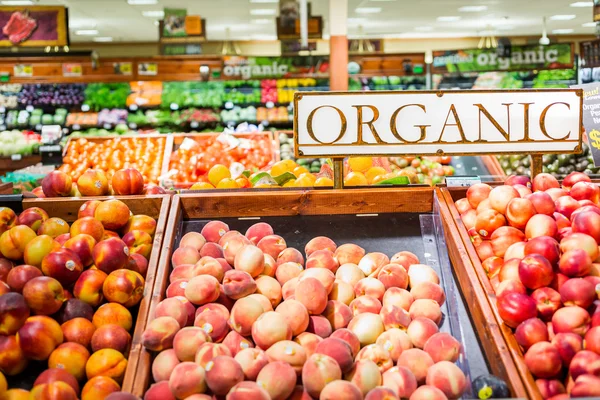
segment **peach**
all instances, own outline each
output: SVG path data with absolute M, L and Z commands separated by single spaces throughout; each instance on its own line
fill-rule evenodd
M 499 283 L 495 289 L 496 295 L 498 298 L 504 293 L 515 292 L 523 294 L 527 294 L 527 289 L 521 281 L 514 280 L 505 280 Z M 545 289 L 544 287 L 539 289 Z
M 188 232 L 180 239 L 179 247 L 191 247 L 195 248 L 199 253 L 202 248 L 206 243 L 206 239 L 200 233 L 196 232 Z
M 88 319 L 84 318 L 75 318 L 68 321 L 64 322 L 61 326 L 65 341 L 70 342 L 77 343 L 85 347 L 90 347 L 90 346 L 95 329 L 94 325 Z
M 98 328 L 93 334 L 91 340 L 91 349 L 95 352 L 105 348 L 110 348 L 118 351 L 123 354 L 127 354 L 131 340 L 131 337 L 125 329 L 117 325 L 112 325 L 104 325 Z
M 306 262 L 306 269 L 315 268 L 324 268 L 329 270 L 335 273 L 339 267 L 339 263 L 334 257 L 333 253 L 328 250 L 317 250 L 311 254 L 308 258 Z
M 101 222 L 97 220 L 93 217 L 84 217 L 77 220 L 71 225 L 70 230 L 70 237 L 74 237 L 81 234 L 86 234 L 90 236 L 97 242 L 102 241 L 104 236 L 105 230 Z
M 546 342 L 539 342 L 532 345 L 525 354 L 524 359 L 526 365 L 533 375 L 540 378 L 550 378 L 559 373 L 562 367 L 562 361 L 558 349 L 550 343 Z
M 229 331 L 229 327 L 227 324 L 227 320 L 221 312 L 208 309 L 206 309 L 196 315 L 194 326 L 201 328 L 208 334 L 212 342 L 218 343 L 223 340 Z
M 378 366 L 372 360 L 359 360 L 353 367 L 343 378 L 357 386 L 363 395 L 367 395 L 368 392 L 382 384 L 382 376 Z
M 80 300 L 83 301 L 93 307 L 97 307 L 102 303 L 104 298 L 102 288 L 105 280 L 108 275 L 100 270 L 89 270 L 83 271 L 75 283 L 73 291 L 73 295 Z
M 0 235 L 11 228 L 15 226 L 17 222 L 17 216 L 13 210 L 7 207 L 0 207 Z
M 535 382 L 543 398 L 547 399 L 557 395 L 566 393 L 566 390 L 564 386 L 559 380 L 555 380 L 537 379 Z
M 293 368 L 288 363 L 276 361 L 268 364 L 262 368 L 256 379 L 256 383 L 261 387 L 267 391 L 272 400 L 283 400 L 288 398 L 294 390 L 296 382 L 296 374 Z
M 15 293 L 7 293 L 0 296 L 0 335 L 13 335 L 22 327 L 26 320 L 30 315 L 30 311 L 25 299 L 21 294 Z
M 326 308 L 322 314 L 327 318 L 331 325 L 333 330 L 341 329 L 342 328 L 346 328 L 353 316 L 351 309 L 346 305 L 338 301 L 333 300 L 329 300 Z
M 306 331 L 310 333 L 313 333 L 323 338 L 329 337 L 333 331 L 330 323 L 325 317 L 312 315 L 309 320 L 309 324 Z
M 6 393 L 6 400 L 29 400 L 30 398 L 30 392 L 26 390 L 22 389 L 9 389 Z
M 345 264 L 341 264 L 336 273 L 336 279 L 337 279 L 349 284 L 354 287 L 361 279 L 365 278 L 365 275 L 361 269 L 359 269 L 358 264 L 347 263 Z
M 38 231 L 42 224 L 49 219 L 49 217 L 46 211 L 40 208 L 36 207 L 32 207 L 24 210 L 18 217 L 17 220 L 16 225 L 24 225 L 30 227 L 33 231 Z
M 411 321 L 410 325 L 408 326 L 407 333 L 413 345 L 419 349 L 423 349 L 427 341 L 433 336 L 438 333 L 438 327 L 436 323 L 431 320 L 427 318 L 420 317 Z
M 94 312 L 93 308 L 88 304 L 78 299 L 74 298 L 69 298 L 63 305 L 57 317 L 58 323 L 63 323 L 75 318 L 84 318 L 90 321 L 92 320 Z
M 273 308 L 275 307 L 280 303 L 282 298 L 281 287 L 277 280 L 268 276 L 260 276 L 255 280 L 256 286 L 256 293 L 261 294 L 268 298 Z
M 10 292 L 10 286 L 6 283 L 2 281 L 0 281 L 0 295 L 2 295 Z
M 586 234 L 582 233 L 572 233 L 572 234 L 564 238 L 560 242 L 560 251 L 564 253 L 570 250 L 577 249 L 584 249 L 589 255 L 590 259 L 594 260 L 598 258 L 599 252 L 599 248 L 594 238 Z
M 410 398 L 410 400 L 446 400 L 447 398 L 445 394 L 439 389 L 433 386 L 428 385 L 423 385 L 416 389 L 413 393 Z
M 240 351 L 248 348 L 252 348 L 255 346 L 251 340 L 247 339 L 235 331 L 230 331 L 223 340 L 222 343 L 227 346 L 231 353 L 233 357 Z
M 235 265 L 235 259 L 237 255 L 245 246 L 252 245 L 250 241 L 240 234 L 235 234 L 237 235 L 232 235 L 225 240 L 224 240 L 219 243 L 223 243 L 223 256 L 227 262 L 231 265 Z M 253 251 L 254 257 L 249 259 L 249 268 L 264 268 L 264 259 L 258 260 L 257 253 L 256 251 Z
M 387 289 L 383 297 L 383 304 L 386 305 L 390 304 L 393 305 L 398 306 L 408 311 L 410 307 L 414 301 L 414 299 L 410 292 L 404 289 L 392 287 L 392 288 Z
M 396 365 L 407 368 L 412 372 L 416 379 L 418 384 L 421 385 L 425 382 L 429 368 L 434 365 L 434 361 L 428 353 L 420 349 L 416 349 L 412 348 L 405 351 L 401 354 Z
M 310 357 L 315 351 L 317 346 L 323 339 L 322 337 L 314 333 L 308 332 L 304 332 L 294 338 L 294 341 L 302 346 L 305 350 L 308 357 Z
M 446 361 L 442 361 L 429 368 L 426 379 L 426 384 L 432 386 L 436 387 L 442 391 L 448 398 L 452 399 L 459 398 L 465 390 L 467 386 L 467 382 L 464 373 L 453 363 Z
M 90 267 L 93 263 L 93 257 L 92 255 L 93 249 L 96 244 L 95 240 L 92 236 L 85 234 L 79 234 L 70 238 L 63 244 L 64 248 L 72 251 L 79 259 L 83 267 Z
M 173 370 L 180 362 L 178 358 L 174 349 L 169 349 L 158 353 L 153 362 L 151 367 L 152 371 L 152 376 L 155 382 L 168 381 L 170 377 Z
M 169 282 L 171 283 L 179 279 L 183 279 L 188 280 L 196 276 L 194 270 L 195 264 L 183 264 L 176 267 L 174 267 L 169 276 Z
M 335 276 L 334 273 L 327 269 L 323 268 L 311 268 L 301 272 L 301 273 L 298 277 L 299 282 L 309 277 L 315 278 L 320 281 L 325 288 L 327 293 L 329 294 L 333 288 L 333 284 L 335 280 Z
M 430 299 L 435 301 L 441 306 L 445 303 L 445 295 L 443 290 L 440 286 L 436 284 L 431 282 L 425 281 L 411 287 L 410 293 L 415 300 L 422 299 Z
M 402 308 L 391 305 L 388 305 L 381 308 L 380 315 L 386 330 L 394 328 L 398 328 L 403 330 L 407 329 L 411 321 L 411 317 L 410 317 L 408 312 Z
M 393 328 L 386 331 L 379 336 L 376 341 L 376 344 L 383 346 L 384 349 L 389 352 L 390 356 L 392 360 L 397 360 L 401 353 L 413 347 L 410 339 L 406 332 L 396 328 Z
M 242 368 L 245 378 L 252 381 L 256 379 L 261 369 L 269 363 L 269 359 L 264 351 L 256 348 L 249 348 L 241 350 L 236 354 L 234 358 L 239 364 Z
M 407 289 L 409 281 L 408 275 L 405 268 L 401 265 L 397 264 L 389 264 L 384 266 L 378 274 L 377 278 L 384 286 L 386 290 L 392 287 L 396 287 L 404 289 Z
M 364 346 L 375 343 L 377 338 L 385 330 L 381 315 L 366 312 L 358 315 L 353 318 L 348 325 L 348 329 L 354 333 L 358 338 L 362 346 Z
M 356 357 L 356 361 L 367 360 L 371 360 L 378 366 L 379 370 L 382 374 L 389 369 L 393 367 L 394 363 L 389 352 L 380 344 L 372 344 L 364 347 L 360 350 Z
M 116 195 L 137 195 L 142 194 L 144 187 L 144 177 L 139 171 L 133 168 L 124 168 L 126 169 L 121 169 L 115 172 L 111 180 L 111 187 Z
M 182 302 L 187 312 L 187 317 L 186 326 L 192 326 L 195 319 L 195 315 L 196 311 L 195 307 L 188 299 L 183 296 L 175 296 L 175 298 Z M 223 308 L 226 316 L 229 317 L 229 310 L 223 306 L 215 303 L 210 307 L 216 309 L 223 312 Z M 203 308 L 200 306 L 199 310 Z
M 94 217 L 95 215 L 95 211 L 98 206 L 98 205 L 102 203 L 102 201 L 98 200 L 89 200 L 82 204 L 78 211 L 77 219 L 80 219 L 86 217 Z
M 141 231 L 145 232 L 152 237 L 154 236 L 156 229 L 156 220 L 148 215 L 139 214 L 137 215 L 131 215 L 127 223 L 123 228 L 123 234 L 129 233 L 133 231 Z M 197 243 L 192 243 L 195 245 L 191 247 L 197 246 Z M 184 246 L 185 244 L 182 245 L 180 241 L 180 246 Z
M 584 308 L 588 308 L 597 298 L 595 289 L 596 285 L 586 279 L 578 278 L 572 278 L 568 280 L 561 286 L 559 291 L 561 296 L 561 300 L 564 306 L 571 306 L 575 305 Z
M 163 381 L 158 383 L 152 384 L 146 392 L 144 396 L 144 400 L 176 400 L 170 389 L 167 381 Z
M 71 386 L 64 382 L 60 381 L 50 383 L 42 384 L 34 387 L 30 392 L 30 399 L 34 400 L 43 399 L 77 400 L 77 394 Z
M 557 310 L 552 317 L 552 325 L 555 333 L 574 333 L 584 337 L 590 326 L 590 316 L 586 310 L 577 306 L 573 306 L 569 307 L 565 307 Z
M 285 362 L 292 366 L 299 377 L 301 373 L 303 365 L 304 365 L 307 359 L 307 353 L 303 346 L 296 342 L 287 340 L 276 343 L 267 350 L 266 354 L 270 362 L 281 361 Z
M 344 304 L 349 306 L 351 302 L 355 299 L 355 295 L 353 287 L 349 284 L 345 282 L 336 279 L 333 283 L 332 288 L 329 294 L 329 301 L 333 300 L 338 301 Z
M 153 243 L 153 239 L 147 232 L 136 230 L 126 233 L 123 237 L 123 241 L 127 246 L 129 248 L 130 254 L 141 254 L 144 258 L 149 259 L 152 249 Z
M 352 349 L 349 344 L 342 340 L 337 338 L 333 338 L 329 337 L 318 343 L 314 352 L 314 354 L 324 354 L 334 359 L 344 373 L 348 372 L 352 367 L 354 363 L 353 354 Z
M 308 277 L 302 280 L 299 280 L 295 290 L 295 299 L 304 305 L 309 313 L 309 314 L 314 315 L 320 314 L 326 309 L 328 298 L 327 291 L 320 281 L 312 277 Z
M 429 266 L 422 264 L 416 264 L 411 266 L 410 270 L 408 272 L 410 283 L 411 288 L 423 282 L 427 281 L 439 285 L 440 281 L 438 276 L 434 269 Z
M 6 281 L 8 273 L 13 267 L 13 263 L 7 259 L 0 257 L 0 281 Z M 41 259 L 40 262 L 41 264 Z
M 123 379 L 127 365 L 127 359 L 119 352 L 113 349 L 107 349 L 102 349 L 92 354 L 89 358 L 85 367 L 87 378 L 90 379 L 97 376 L 106 376 L 114 380 L 119 383 L 121 383 Z
M 292 336 L 292 331 L 285 318 L 279 313 L 271 311 L 263 314 L 256 320 L 252 326 L 252 337 L 257 347 L 266 350 L 275 343 L 282 340 L 291 340 Z
M 385 254 L 378 252 L 374 252 L 372 253 L 368 253 L 362 258 L 358 264 L 358 268 L 367 276 L 372 275 L 377 276 L 382 268 L 386 265 L 390 263 L 389 259 Z
M 0 253 L 6 258 L 10 260 L 17 261 L 23 259 L 26 246 L 30 242 L 37 236 L 34 230 L 24 225 L 18 225 L 4 232 L 0 237 Z
M 42 372 L 36 379 L 33 385 L 34 387 L 40 385 L 47 384 L 55 382 L 62 382 L 67 384 L 73 389 L 76 394 L 79 394 L 80 388 L 76 378 L 71 374 L 64 369 L 60 368 L 51 368 Z
M 28 361 L 24 354 L 23 350 L 21 349 L 19 339 L 14 335 L 9 336 L 0 336 L 0 370 L 9 376 L 13 376 L 22 372 L 28 364 Z
M 274 258 L 276 261 L 280 253 L 287 248 L 286 242 L 281 236 L 275 235 L 268 235 L 259 240 L 256 246 L 260 249 L 266 254 L 267 254 Z
M 103 283 L 103 293 L 105 298 L 110 302 L 121 304 L 126 307 L 132 307 L 139 304 L 143 296 L 145 282 L 143 277 L 139 273 L 130 270 L 120 269 L 110 273 Z
M 163 351 L 161 350 L 172 348 L 175 336 L 180 329 L 179 323 L 173 317 L 159 317 L 149 322 L 141 338 L 143 345 L 148 349 L 154 351 Z
M 295 295 L 295 290 L 299 280 L 298 276 L 288 280 L 282 287 L 282 298 L 285 300 L 289 300 L 294 299 Z
M 60 345 L 51 353 L 48 362 L 49 368 L 60 368 L 64 369 L 76 378 L 76 379 L 81 380 L 85 378 L 85 372 L 86 364 L 90 356 L 89 351 L 83 346 L 79 344 L 67 342 Z
M 276 261 L 278 265 L 288 262 L 294 262 L 304 266 L 304 258 L 301 252 L 294 248 L 286 248 L 279 254 Z
M 367 277 L 368 278 L 361 279 L 354 287 L 356 297 L 367 295 L 377 299 L 381 302 L 385 293 L 386 289 L 383 283 L 379 280 L 375 278 Z
M 205 239 L 209 242 L 217 243 L 222 236 L 229 231 L 229 226 L 221 221 L 210 221 L 205 225 L 201 231 L 201 233 Z
M 225 295 L 232 299 L 239 299 L 247 296 L 255 292 L 257 288 L 256 283 L 250 274 L 244 271 L 235 270 L 231 270 L 226 272 L 223 279 L 223 290 Z M 201 276 L 193 279 L 203 278 Z
M 124 328 L 125 330 L 130 331 L 133 323 L 132 315 L 127 308 L 117 303 L 106 303 L 99 307 L 94 314 L 92 321 L 97 330 L 101 326 L 111 324 L 115 324 Z
M 119 269 L 125 268 L 128 262 L 130 253 L 128 248 L 122 240 L 115 238 L 112 238 L 98 242 L 94 248 L 92 254 L 95 266 L 100 270 L 108 274 Z
M 200 254 L 196 248 L 189 246 L 183 246 L 185 247 L 180 247 L 174 251 L 171 260 L 173 268 L 183 265 L 196 264 L 201 258 Z
M 23 288 L 23 296 L 28 306 L 35 314 L 49 315 L 53 314 L 59 310 L 65 300 L 63 289 L 62 285 L 57 280 L 50 277 L 42 276 L 28 281 Z
M 82 390 L 81 395 L 81 400 L 93 400 L 102 398 L 106 398 L 109 394 L 120 391 L 120 387 L 118 383 L 112 379 L 106 376 L 97 376 L 87 381 Z
M 54 170 L 44 177 L 42 181 L 42 187 L 45 197 L 67 197 L 70 195 L 72 188 L 72 184 L 73 184 L 71 176 L 63 172 L 58 170 Z
M 290 280 L 299 276 L 303 271 L 302 265 L 297 263 L 291 262 L 287 262 L 277 266 L 277 268 L 275 272 L 275 276 L 277 280 L 282 286 Z
M 183 362 L 174 367 L 169 380 L 169 388 L 174 396 L 179 399 L 183 399 L 196 394 L 200 394 L 206 392 L 206 383 L 205 379 L 206 375 L 204 368 L 192 362 Z
M 44 316 L 33 316 L 28 318 L 19 330 L 17 334 L 17 339 L 24 355 L 28 358 L 35 360 L 46 360 L 55 348 L 63 342 L 63 335 L 59 324 L 51 318 Z
M 399 366 L 401 367 L 394 367 L 384 372 L 382 376 L 383 386 L 392 389 L 395 394 L 400 398 L 409 398 L 417 388 L 417 382 L 415 377 L 411 371 L 407 368 Z
M 259 248 L 253 245 L 246 245 L 239 250 L 235 255 L 234 262 L 234 268 L 237 270 L 249 273 L 253 278 L 256 277 L 262 273 L 264 268 L 264 254 Z
M 198 327 L 186 327 L 177 332 L 173 340 L 173 348 L 177 357 L 181 361 L 194 361 L 197 352 L 201 345 L 211 341 L 210 337 L 206 331 Z
M 334 256 L 338 261 L 340 265 L 351 263 L 357 265 L 364 256 L 365 254 L 365 250 L 359 246 L 354 244 L 343 244 L 337 248 L 334 252 Z
M 185 297 L 185 290 L 190 280 L 186 279 L 177 279 L 172 282 L 171 282 L 167 288 L 166 294 L 168 298 L 175 297 Z
M 60 218 L 53 217 L 48 219 L 42 223 L 37 232 L 38 235 L 47 235 L 53 238 L 55 238 L 61 235 L 66 234 L 70 232 L 70 228 L 67 222 Z
M 359 314 L 366 313 L 371 313 L 378 314 L 381 310 L 382 306 L 380 301 L 373 297 L 364 295 L 356 298 L 351 302 L 349 306 L 352 312 L 354 317 L 358 316 Z
M 434 362 L 447 361 L 453 362 L 457 361 L 461 352 L 462 348 L 461 344 L 453 337 L 447 333 L 440 332 L 433 335 L 428 339 L 423 348 L 424 351 L 430 355 Z
M 325 400 L 358 400 L 362 399 L 362 394 L 359 388 L 355 385 L 353 383 L 341 380 L 337 380 L 327 384 L 321 393 L 320 399 Z
M 558 333 L 551 339 L 551 343 L 556 347 L 562 360 L 564 367 L 568 367 L 570 364 L 573 358 L 579 351 L 583 350 L 584 344 L 583 339 L 581 336 L 574 333 Z
M 337 363 L 333 358 L 323 354 L 314 354 L 308 358 L 302 369 L 302 380 L 304 387 L 308 394 L 314 397 L 319 397 L 321 392 L 328 382 L 341 379 L 342 375 L 342 371 Z
M 48 254 L 53 251 L 59 250 L 62 246 L 57 242 L 50 236 L 46 235 L 42 235 L 38 236 L 32 240 L 26 245 L 23 256 L 26 264 L 41 268 L 42 261 L 44 257 Z
M 466 197 L 470 206 L 473 208 L 477 208 L 478 205 L 484 200 L 488 198 L 491 191 L 492 187 L 486 184 L 482 183 L 478 183 L 469 187 L 466 194 Z
M 573 358 L 569 366 L 569 373 L 573 380 L 577 380 L 579 376 L 589 374 L 597 376 L 600 374 L 600 355 L 588 350 L 582 350 L 577 353 Z M 569 389 L 568 385 L 566 389 Z
M 96 207 L 94 214 L 95 219 L 101 222 L 104 228 L 110 230 L 117 231 L 124 227 L 129 221 L 131 213 L 127 205 L 121 201 L 116 199 L 110 199 L 103 202 Z
M 270 400 L 270 397 L 267 391 L 254 382 L 249 382 L 245 381 L 239 383 L 232 387 L 227 396 L 227 400 Z
M 202 248 L 199 252 L 200 257 L 208 256 L 219 259 L 223 257 L 223 249 L 219 244 L 210 242 L 207 242 Z
M 233 387 L 244 380 L 244 374 L 240 365 L 231 356 L 217 356 L 206 365 L 205 370 L 205 377 L 207 386 L 214 394 L 222 396 L 228 393 L 232 387 Z
M 434 322 L 439 325 L 441 321 L 442 317 L 442 313 L 440 307 L 436 301 L 429 299 L 419 299 L 414 301 L 409 310 L 411 320 L 417 318 L 422 317 L 430 319 Z
M 250 335 L 252 331 L 252 327 L 255 322 L 264 312 L 262 305 L 257 300 L 250 298 L 242 298 L 235 302 L 230 314 L 229 323 L 233 330 L 244 336 Z
M 252 243 L 256 245 L 263 237 L 275 234 L 274 233 L 273 228 L 269 224 L 262 222 L 253 225 L 249 227 L 245 234 L 246 238 L 248 238 Z
M 102 170 L 95 170 L 89 169 L 79 177 L 77 181 L 77 186 L 82 196 L 106 196 L 109 192 L 108 180 L 105 174 Z
M 191 279 L 187 284 L 185 288 L 185 297 L 194 304 L 201 305 L 215 301 L 219 297 L 220 291 L 220 285 L 218 280 L 212 276 L 208 275 L 203 275 L 201 276 L 197 276 Z M 227 279 L 227 275 L 224 279 L 224 283 Z
M 191 268 L 189 280 L 195 276 L 206 275 L 210 275 L 216 278 L 220 282 L 222 282 L 224 277 L 225 272 L 220 262 L 213 258 L 208 256 L 204 256 Z M 185 268 L 186 264 L 179 266 Z
M 346 328 L 342 328 L 335 331 L 330 335 L 330 338 L 334 338 L 339 339 L 346 343 L 351 348 L 353 359 L 357 355 L 360 350 L 360 342 L 357 336 L 353 332 Z
M 72 251 L 68 249 L 59 249 L 48 254 L 43 258 L 41 266 L 42 271 L 45 275 L 53 278 L 60 282 L 63 285 L 68 287 L 78 279 L 83 269 L 83 265 L 77 255 Z
M 309 316 L 308 312 L 303 304 L 296 300 L 287 300 L 278 305 L 275 311 L 281 314 L 289 325 L 292 330 L 293 336 L 296 336 L 303 332 L 307 329 L 309 322 Z
M 155 311 L 155 317 L 161 317 L 168 316 L 174 318 L 179 324 L 182 328 L 186 326 L 188 321 L 188 312 L 187 308 L 181 300 L 177 298 L 166 298 L 157 305 Z
M 267 276 L 274 277 L 275 277 L 276 270 L 278 266 L 277 262 L 270 255 L 266 254 L 264 254 L 264 266 L 262 274 Z M 225 261 L 226 262 L 227 261 L 223 259 L 223 261 Z

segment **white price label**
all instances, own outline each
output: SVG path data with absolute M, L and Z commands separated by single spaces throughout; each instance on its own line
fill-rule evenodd
M 81 107 L 81 111 L 84 112 L 88 112 L 90 110 L 90 106 L 86 104 L 83 104 Z
M 473 185 L 481 182 L 481 178 L 478 176 L 446 176 L 446 183 L 447 187 L 469 187 Z
M 14 161 L 18 161 L 22 159 L 22 155 L 20 154 L 12 154 L 11 156 L 11 160 Z

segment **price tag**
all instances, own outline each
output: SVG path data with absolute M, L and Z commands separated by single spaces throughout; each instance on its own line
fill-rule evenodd
M 37 124 L 35 127 L 35 128 L 36 131 L 40 131 L 42 129 L 42 125 L 41 124 Z
M 4 106 L 0 106 L 0 113 L 4 113 L 6 112 L 6 108 Z
M 112 125 L 108 123 L 105 123 L 103 126 L 104 129 L 108 130 L 112 129 Z
M 129 125 L 128 125 L 130 129 L 134 130 L 137 129 L 137 124 L 133 123 L 129 123 Z
M 47 144 L 51 144 L 59 141 L 62 136 L 62 128 L 58 125 L 45 125 L 41 127 L 41 137 L 42 143 Z
M 179 105 L 175 103 L 171 103 L 170 105 L 170 109 L 173 111 L 175 111 L 179 109 Z
M 265 106 L 268 109 L 270 109 L 274 107 L 274 103 L 270 101 L 266 103 Z
M 62 145 L 42 145 L 39 149 L 42 160 L 42 165 L 58 165 L 62 164 Z
M 579 88 L 583 89 L 583 123 L 587 136 L 590 152 L 593 158 L 594 166 L 599 167 L 600 165 L 600 120 L 597 116 L 597 113 L 600 106 L 600 83 L 595 82 L 587 84 L 571 86 L 573 88 Z
M 90 110 L 90 106 L 87 104 L 83 104 L 81 107 L 81 111 L 84 112 L 88 112 Z
M 469 187 L 473 185 L 481 182 L 481 178 L 478 176 L 446 176 L 446 183 L 447 187 Z
M 11 160 L 14 161 L 18 161 L 22 159 L 22 155 L 20 154 L 15 154 L 11 155 Z
M 234 105 L 233 102 L 229 101 L 224 104 L 224 107 L 229 110 L 232 109 L 233 109 Z
M 130 111 L 137 111 L 139 107 L 138 106 L 137 104 L 131 104 L 129 107 Z
M 193 129 L 197 129 L 199 127 L 199 123 L 197 121 L 193 121 L 190 123 L 190 127 Z
M 26 105 L 26 111 L 31 112 L 35 109 L 34 108 L 32 105 L 28 105 L 27 107 Z
M 72 127 L 73 130 L 75 131 L 79 131 L 81 128 L 79 124 L 74 124 Z
M 30 64 L 15 64 L 13 70 L 15 78 L 16 77 L 32 77 L 33 75 L 33 66 Z

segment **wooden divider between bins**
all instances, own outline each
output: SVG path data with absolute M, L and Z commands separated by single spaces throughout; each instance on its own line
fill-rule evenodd
M 470 276 L 470 283 L 473 288 L 477 286 L 478 291 L 482 292 L 481 295 L 487 297 L 488 303 L 491 313 L 488 318 L 493 315 L 496 321 L 492 320 L 485 323 L 493 324 L 501 333 L 507 346 L 508 351 L 512 358 L 517 371 L 510 371 L 512 375 L 515 372 L 519 374 L 523 387 L 523 392 L 516 394 L 520 397 L 524 397 L 530 399 L 543 399 L 533 377 L 529 370 L 525 364 L 523 354 L 511 328 L 504 324 L 499 314 L 496 302 L 496 295 L 494 290 L 481 263 L 467 231 L 453 202 L 460 198 L 464 198 L 466 194 L 466 188 L 449 189 L 447 188 L 439 188 L 450 212 L 452 221 L 464 246 L 466 254 L 461 254 L 465 267 Z

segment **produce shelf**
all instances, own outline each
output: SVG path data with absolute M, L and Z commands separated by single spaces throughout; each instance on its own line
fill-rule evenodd
M 0 175 L 1 176 L 8 172 L 28 167 L 29 166 L 37 164 L 41 162 L 41 155 L 31 155 L 29 156 L 23 156 L 18 159 L 13 159 L 10 157 L 0 157 Z
M 226 198 L 218 191 L 202 194 L 182 194 L 173 197 L 169 220 L 148 316 L 147 324 L 153 320 L 158 303 L 165 298 L 171 270 L 171 257 L 184 233 L 194 231 L 199 232 L 208 221 L 217 219 L 227 223 L 232 230 L 244 231 L 258 221 L 270 223 L 276 233 L 283 235 L 289 247 L 302 248 L 311 237 L 326 235 L 338 243 L 355 243 L 370 252 L 379 251 L 389 255 L 402 250 L 409 250 L 417 255 L 420 261 L 436 269 L 448 298 L 443 307 L 444 318 L 440 330 L 451 333 L 464 346 L 457 364 L 469 379 L 490 371 L 506 381 L 516 397 L 525 397 L 526 393 L 503 338 L 494 319 L 484 294 L 478 284 L 468 288 L 461 297 L 456 285 L 450 262 L 452 260 L 456 277 L 463 287 L 468 279 L 477 279 L 466 268 L 471 264 L 463 264 L 468 258 L 446 204 L 440 198 L 439 189 L 427 187 L 404 189 L 309 190 L 231 192 Z M 151 365 L 154 354 L 142 348 L 133 393 L 141 397 L 151 382 Z M 464 398 L 472 397 L 470 383 Z
M 157 222 L 151 254 L 148 264 L 148 268 L 145 280 L 144 296 L 136 310 L 131 310 L 135 323 L 131 337 L 131 343 L 127 366 L 122 386 L 122 391 L 131 393 L 137 379 L 136 372 L 138 365 L 141 347 L 141 337 L 144 329 L 151 300 L 151 296 L 157 275 L 161 251 L 170 208 L 171 196 L 165 195 L 154 195 L 152 196 L 121 196 L 117 198 L 126 204 L 134 215 L 143 214 L 154 218 Z M 80 206 L 90 200 L 106 200 L 107 197 L 67 198 L 23 199 L 21 203 L 21 196 L 0 196 L 0 205 L 11 207 L 15 212 L 34 207 L 38 207 L 46 211 L 50 216 L 60 218 L 70 223 L 76 220 Z M 19 375 L 7 378 L 10 388 L 23 388 L 29 390 L 40 373 L 47 369 L 47 364 L 44 360 L 40 362 L 33 362 Z

